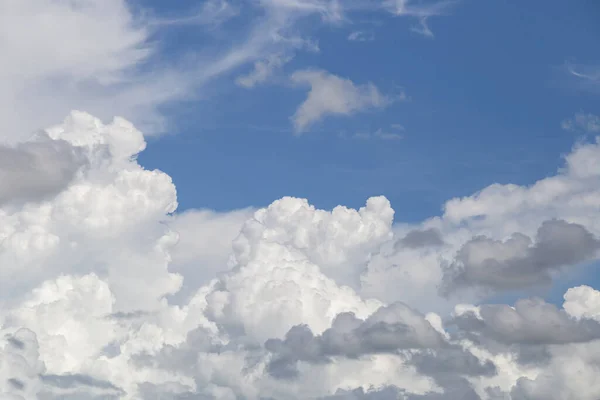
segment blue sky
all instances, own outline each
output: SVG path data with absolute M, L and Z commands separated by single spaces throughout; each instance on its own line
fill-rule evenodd
M 204 207 L 221 210 L 264 205 L 284 195 L 306 197 L 319 207 L 330 208 L 341 203 L 357 208 L 371 195 L 384 194 L 391 200 L 400 221 L 416 221 L 440 213 L 442 204 L 449 198 L 467 195 L 493 182 L 527 184 L 555 172 L 561 161 L 561 155 L 569 151 L 577 137 L 561 129 L 560 121 L 580 111 L 592 112 L 598 105 L 598 95 L 576 89 L 565 67 L 570 63 L 592 64 L 598 58 L 589 50 L 596 45 L 599 31 L 600 6 L 591 1 L 565 3 L 561 1 L 483 2 L 465 0 L 448 8 L 445 15 L 433 17 L 428 21 L 434 37 L 426 37 L 411 30 L 419 20 L 371 12 L 353 13 L 354 22 L 309 29 L 320 49 L 319 53 L 301 51 L 280 71 L 281 77 L 302 68 L 319 68 L 357 83 L 373 82 L 384 94 L 406 93 L 408 100 L 395 102 L 388 107 L 347 116 L 328 116 L 299 137 L 294 134 L 289 118 L 306 95 L 304 90 L 275 82 L 248 89 L 234 85 L 233 77 L 250 67 L 246 66 L 202 89 L 207 92 L 197 101 L 187 102 L 174 113 L 174 134 L 154 140 L 140 157 L 141 164 L 162 169 L 173 177 L 178 189 L 180 209 Z M 196 26 L 179 26 L 160 31 L 156 36 L 165 55 L 190 51 L 216 39 Z M 353 139 L 353 134 L 394 131 L 393 124 L 402 124 L 401 140 Z M 185 13 L 186 7 L 194 7 L 195 2 L 181 2 L 176 9 L 167 8 L 163 2 L 146 1 L 142 5 L 155 8 L 156 13 Z M 217 37 L 236 37 L 237 24 L 244 24 L 244 11 Z M 364 31 L 372 41 L 350 41 L 347 37 L 354 31 Z

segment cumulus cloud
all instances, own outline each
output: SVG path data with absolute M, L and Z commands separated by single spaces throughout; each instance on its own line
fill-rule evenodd
M 390 99 L 381 93 L 377 87 L 371 83 L 357 85 L 348 79 L 337 76 L 321 70 L 300 70 L 292 74 L 291 80 L 295 85 L 311 87 L 307 99 L 301 104 L 292 118 L 296 132 L 301 133 L 315 123 L 328 116 L 335 115 L 347 116 L 362 111 L 373 108 L 382 108 L 389 104 Z
M 451 291 L 462 286 L 475 286 L 497 290 L 515 289 L 538 284 L 548 284 L 551 280 L 551 274 L 562 267 L 575 265 L 594 258 L 600 248 L 600 241 L 581 225 L 559 220 L 550 220 L 543 223 L 537 231 L 535 243 L 527 236 L 518 233 L 503 242 L 483 237 L 476 237 L 465 244 L 459 251 L 455 260 L 448 268 L 446 278 L 446 290 Z
M 537 299 L 519 300 L 514 305 L 485 304 L 473 286 L 499 291 L 531 285 L 561 274 L 562 269 L 595 258 L 600 226 L 597 210 L 600 184 L 597 166 L 599 143 L 578 143 L 558 173 L 529 186 L 493 185 L 473 195 L 447 201 L 443 215 L 415 224 L 393 223 L 394 209 L 385 197 L 372 197 L 359 210 L 341 206 L 322 211 L 303 199 L 284 197 L 263 208 L 218 213 L 203 209 L 177 213 L 176 189 L 166 173 L 142 169 L 135 158 L 146 146 L 143 134 L 122 117 L 106 123 L 86 113 L 74 110 L 64 121 L 26 142 L 1 149 L 12 157 L 36 157 L 44 168 L 24 162 L 17 172 L 28 176 L 30 187 L 7 187 L 5 200 L 0 206 L 0 390 L 6 398 L 164 398 L 399 399 L 464 399 L 598 398 L 600 391 L 594 384 L 600 362 L 600 296 L 597 290 L 584 286 L 568 289 L 562 309 Z M 446 300 L 438 291 L 443 283 L 450 283 L 454 296 Z

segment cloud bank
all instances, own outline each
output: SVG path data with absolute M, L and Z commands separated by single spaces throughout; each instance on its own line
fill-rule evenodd
M 142 169 L 135 156 L 145 148 L 144 136 L 129 121 L 117 117 L 108 124 L 84 112 L 74 111 L 59 125 L 52 126 L 30 140 L 0 150 L 14 162 L 2 166 L 3 182 L 25 182 L 3 186 L 0 208 L 0 302 L 0 389 L 5 398 L 26 399 L 92 398 L 323 399 L 596 399 L 600 394 L 595 379 L 600 351 L 600 292 L 586 285 L 567 290 L 562 308 L 532 297 L 509 304 L 485 304 L 486 295 L 516 288 L 525 290 L 558 278 L 568 269 L 597 260 L 600 220 L 596 201 L 600 196 L 599 142 L 579 143 L 556 174 L 530 186 L 492 185 L 469 197 L 448 200 L 443 215 L 415 224 L 393 223 L 394 211 L 385 197 L 373 197 L 359 210 L 339 206 L 330 211 L 317 209 L 305 199 L 285 197 L 264 208 L 219 213 L 194 209 L 178 215 L 176 189 L 166 173 Z

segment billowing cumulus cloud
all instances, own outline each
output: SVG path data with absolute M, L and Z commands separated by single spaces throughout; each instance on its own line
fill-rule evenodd
M 600 198 L 597 143 L 578 144 L 566 158 L 565 169 L 528 187 L 494 185 L 468 197 L 447 201 L 444 215 L 415 224 L 393 223 L 394 211 L 386 197 L 371 197 L 359 210 L 341 206 L 321 211 L 304 199 L 284 197 L 263 208 L 220 213 L 196 209 L 177 214 L 177 192 L 168 174 L 140 167 L 136 157 L 146 146 L 143 134 L 122 117 L 106 123 L 84 112 L 74 111 L 62 122 L 25 142 L 1 148 L 15 162 L 2 164 L 4 176 L 14 176 L 15 184 L 4 186 L 0 214 L 0 389 L 3 397 L 18 399 L 100 398 L 312 399 L 598 399 L 600 389 L 594 384 L 600 359 L 600 294 L 589 286 L 567 289 L 562 309 L 534 298 L 510 304 L 486 304 L 478 287 L 502 293 L 506 289 L 530 287 L 557 277 L 572 266 L 595 260 L 600 230 L 596 199 Z M 444 284 L 453 289 L 448 299 L 439 290 Z

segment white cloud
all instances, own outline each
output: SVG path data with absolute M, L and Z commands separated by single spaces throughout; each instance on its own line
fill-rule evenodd
M 0 119 L 2 123 L 2 141 L 14 143 L 28 138 L 32 132 L 54 123 L 74 108 L 86 109 L 104 120 L 121 115 L 133 121 L 148 134 L 164 133 L 169 122 L 160 111 L 162 105 L 199 96 L 202 87 L 232 72 L 243 65 L 270 60 L 278 54 L 292 55 L 298 49 L 315 49 L 315 44 L 296 27 L 297 21 L 312 15 L 321 15 L 326 23 L 339 21 L 342 10 L 336 3 L 325 1 L 298 1 L 294 2 L 266 1 L 244 6 L 258 8 L 255 19 L 251 19 L 247 29 L 225 30 L 217 35 L 211 33 L 238 15 L 239 7 L 222 0 L 204 2 L 200 8 L 184 16 L 156 17 L 146 10 L 132 7 L 127 0 L 79 0 L 64 2 L 49 0 L 8 0 L 0 4 L 0 52 L 3 61 L 0 66 Z M 176 25 L 198 25 L 210 40 L 202 49 L 190 47 L 183 49 L 184 55 L 163 57 L 163 50 L 157 34 Z M 257 72 L 250 78 L 261 82 L 276 65 L 267 63 L 266 72 Z
M 292 118 L 296 132 L 300 133 L 306 130 L 313 124 L 328 116 L 335 115 L 347 116 L 365 110 L 375 108 L 382 108 L 388 105 L 390 100 L 387 96 L 383 95 L 373 83 L 355 84 L 351 80 L 337 76 L 321 70 L 300 70 L 292 74 L 291 80 L 295 85 L 311 87 L 307 99 L 301 104 Z
M 150 31 L 136 23 L 125 2 L 121 0 L 60 2 L 47 0 L 39 1 L 26 0 L 20 1 L 9 0 L 0 5 L 0 51 L 3 61 L 0 67 L 0 119 L 3 124 L 3 138 L 8 139 L 18 139 L 59 119 L 75 106 L 87 106 L 97 112 L 106 116 L 116 113 L 120 108 L 128 114 L 134 107 L 125 97 L 136 91 L 146 90 L 149 96 L 162 97 L 158 90 L 173 91 L 163 86 L 163 81 L 157 88 L 134 82 L 131 75 L 137 64 L 148 59 L 153 51 L 147 41 Z M 136 104 L 147 112 L 154 104 Z
M 562 310 L 534 299 L 522 301 L 515 306 L 459 304 L 478 302 L 483 298 L 470 287 L 493 278 L 511 261 L 527 265 L 509 271 L 525 277 L 550 268 L 559 277 L 555 264 L 576 264 L 590 256 L 600 234 L 600 215 L 596 209 L 600 194 L 599 143 L 578 144 L 566 158 L 566 165 L 557 174 L 529 186 L 493 185 L 473 195 L 446 202 L 444 215 L 415 224 L 392 224 L 394 212 L 386 198 L 373 196 L 359 211 L 339 206 L 330 211 L 318 210 L 303 199 L 283 198 L 262 209 L 219 213 L 199 209 L 171 216 L 177 205 L 175 187 L 164 172 L 144 170 L 134 158 L 146 146 L 142 133 L 120 117 L 107 125 L 83 112 L 73 112 L 63 123 L 46 130 L 44 149 L 63 146 L 83 157 L 85 166 L 31 203 L 8 201 L 0 206 L 0 389 L 5 396 L 57 398 L 148 397 L 152 393 L 168 398 L 191 395 L 210 398 L 327 398 L 333 396 L 417 395 L 432 398 L 552 398 L 555 392 L 592 400 L 600 396 L 600 388 L 594 384 L 598 350 L 598 291 L 588 287 L 568 289 Z M 438 291 L 452 262 L 472 269 L 454 297 L 446 298 Z M 27 152 L 41 144 L 34 139 L 7 151 Z M 546 223 L 532 241 L 543 222 L 555 219 L 567 221 Z M 573 379 L 572 367 L 585 371 Z M 539 321 L 555 329 L 540 329 Z

